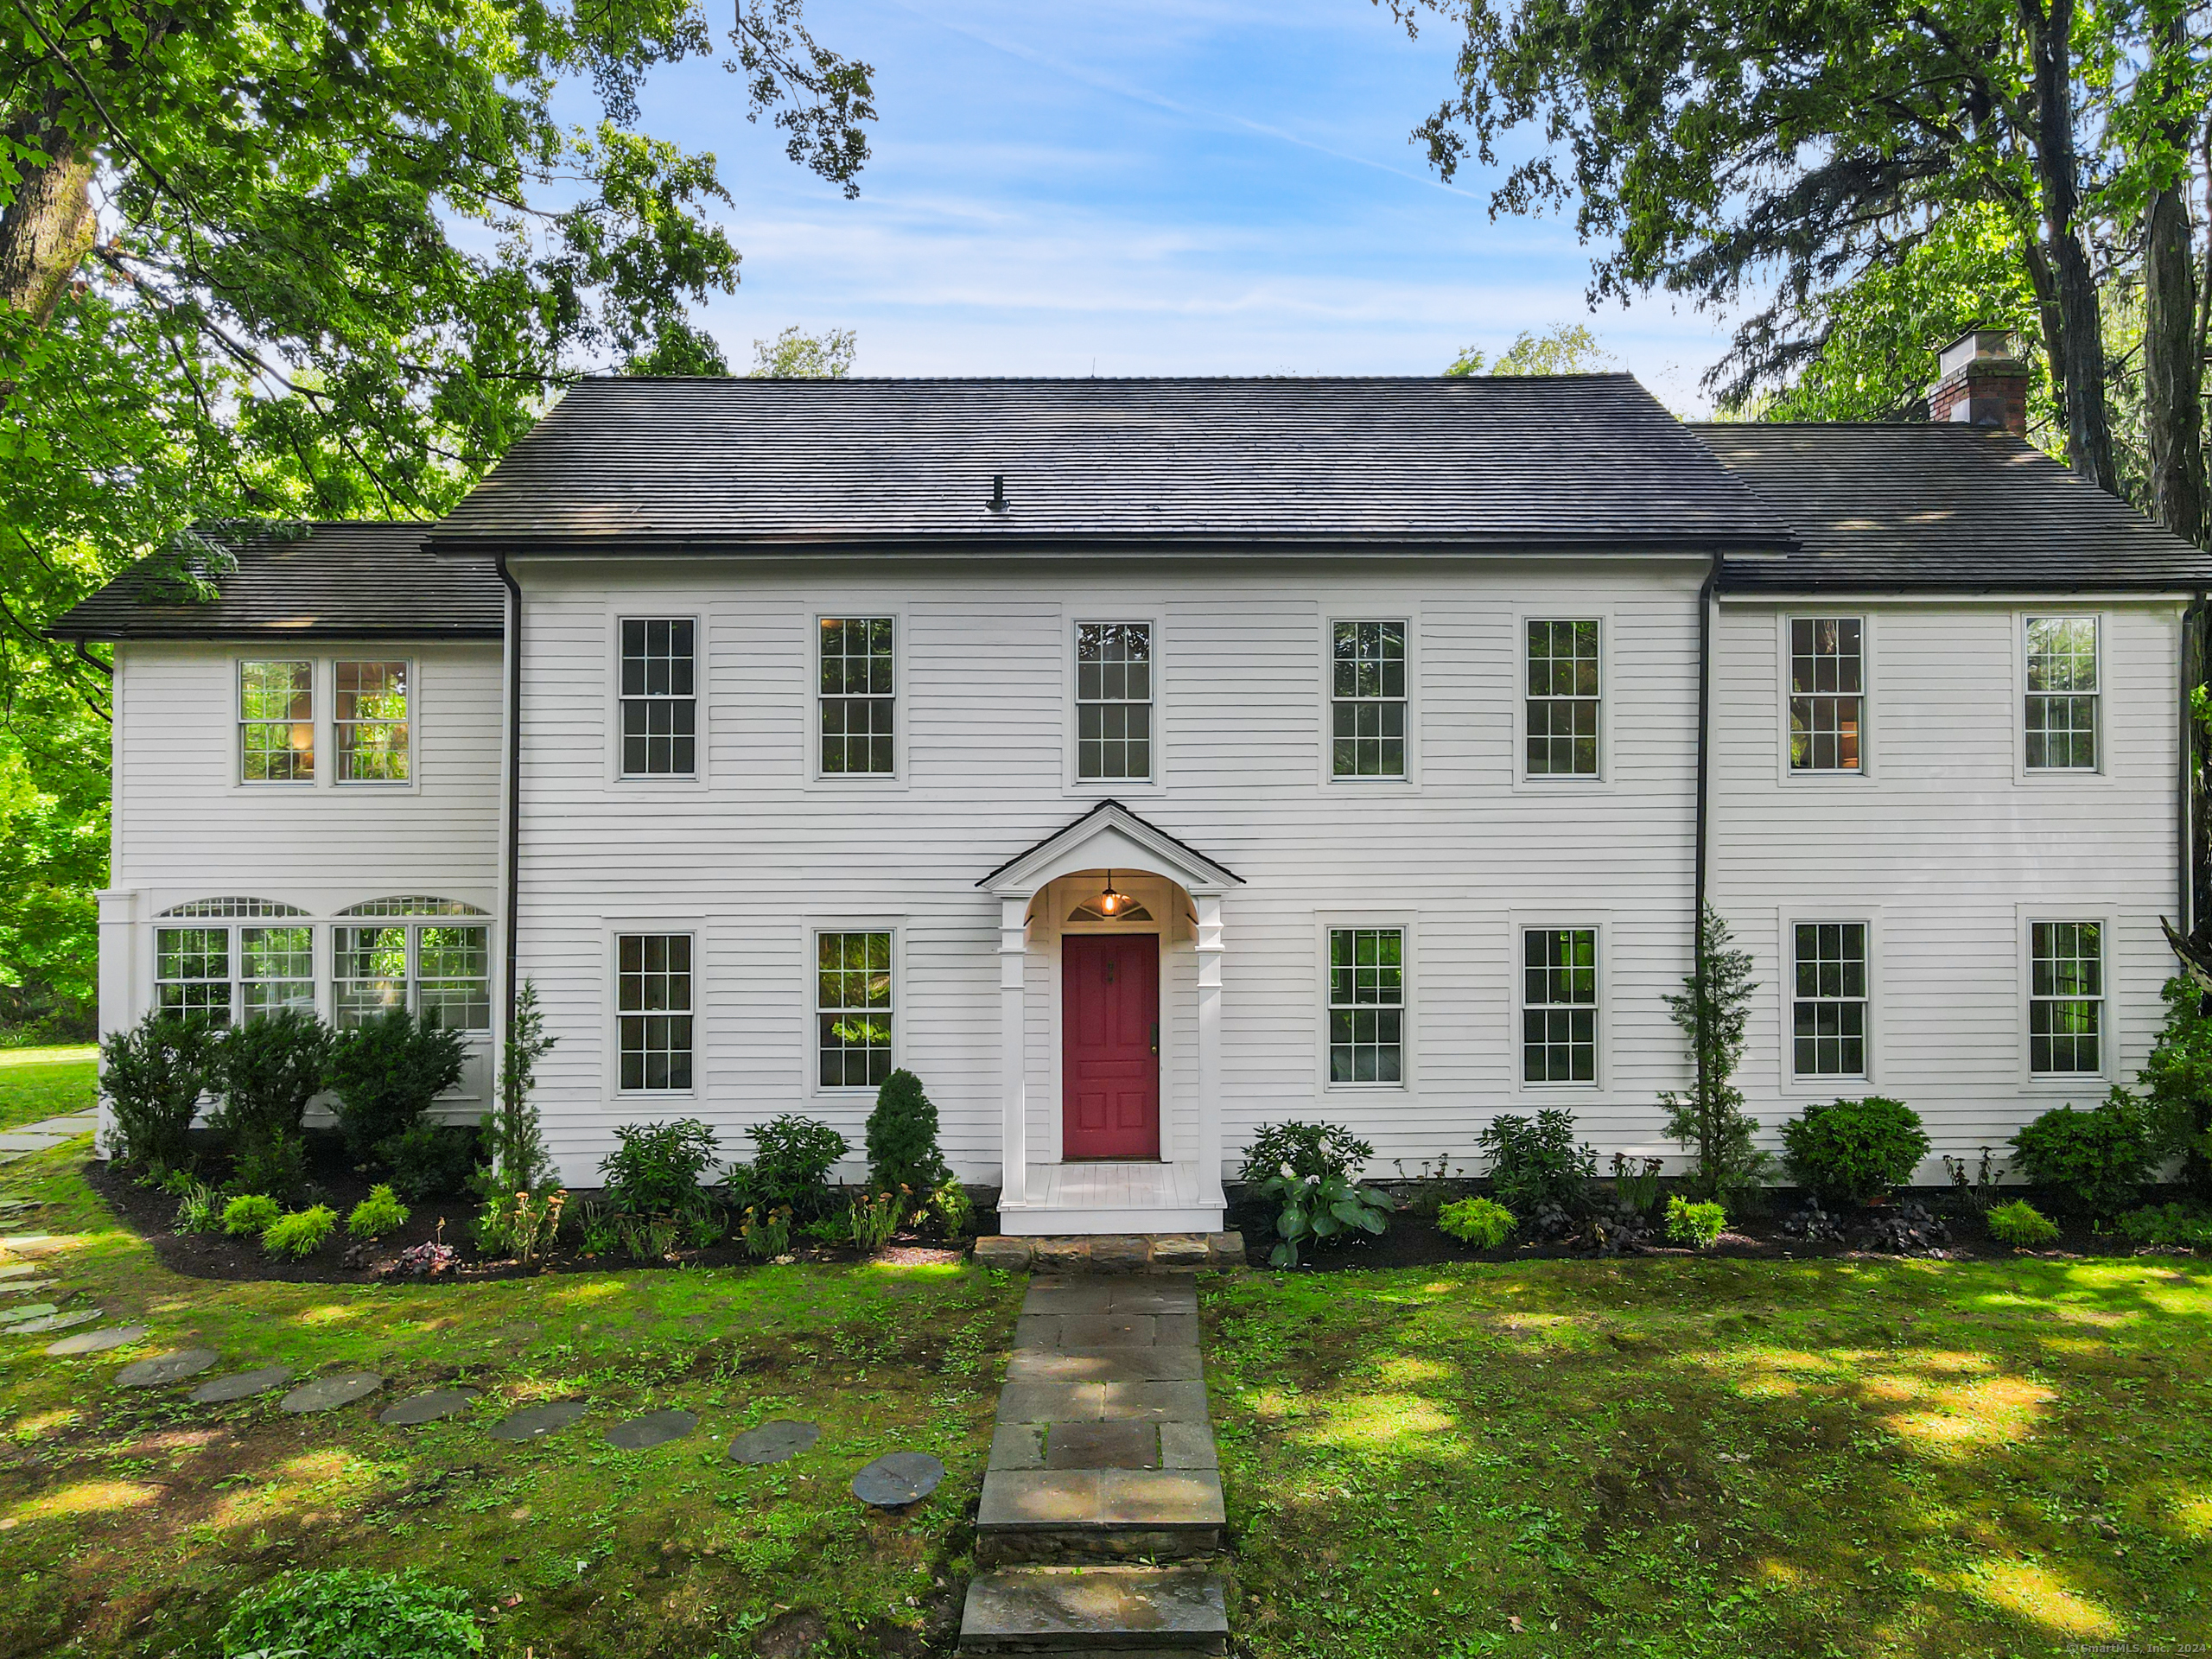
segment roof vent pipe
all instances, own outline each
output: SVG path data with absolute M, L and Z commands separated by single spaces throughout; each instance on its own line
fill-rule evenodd
M 991 512 L 1004 512 L 1007 506 L 1004 486 L 1005 481 L 1003 474 L 995 474 L 993 480 L 993 493 L 987 505 Z

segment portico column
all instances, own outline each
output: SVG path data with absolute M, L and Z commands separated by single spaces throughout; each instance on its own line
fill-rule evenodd
M 1222 1162 L 1221 1082 L 1221 1013 L 1224 940 L 1219 896 L 1194 896 L 1197 923 L 1198 1085 L 1198 1154 L 1205 1192 L 1213 1195 L 1219 1192 Z
M 1002 1144 L 1001 1211 L 1021 1208 L 1026 1204 L 1027 1160 L 1024 1007 L 1027 948 L 1026 925 L 1028 898 L 1002 896 L 999 950 L 1001 967 Z

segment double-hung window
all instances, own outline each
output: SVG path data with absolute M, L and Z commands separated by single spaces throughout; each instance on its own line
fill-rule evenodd
M 620 1054 L 620 1088 L 631 1091 L 689 1091 L 693 1083 L 693 939 L 690 934 L 621 934 L 617 940 L 617 1009 Z
M 2094 771 L 2098 765 L 2098 708 L 2099 699 L 2098 626 L 2094 617 L 2030 618 L 2025 624 L 2024 766 L 2030 771 Z
M 895 995 L 892 934 L 887 931 L 842 931 L 818 932 L 816 1005 L 818 1078 L 823 1088 L 880 1087 L 891 1076 Z
M 626 777 L 693 777 L 696 771 L 696 624 L 690 619 L 625 619 L 620 625 L 621 773 Z
M 1329 930 L 1327 1029 L 1330 1081 L 1334 1084 L 1396 1084 L 1402 1081 L 1404 1033 L 1404 938 L 1401 929 L 1352 927 Z
M 457 901 L 425 898 L 379 899 L 350 907 L 347 916 L 367 918 L 333 928 L 334 1012 L 338 1027 L 348 1029 L 394 1009 L 405 1008 L 449 1030 L 480 1032 L 491 1029 L 489 925 L 446 918 L 483 912 Z
M 1335 621 L 1332 666 L 1332 775 L 1338 778 L 1404 778 L 1407 774 L 1407 629 L 1404 621 Z
M 827 619 L 819 622 L 819 677 L 820 771 L 826 775 L 889 775 L 895 772 L 894 618 Z
M 1079 623 L 1076 639 L 1077 772 L 1080 780 L 1150 780 L 1153 775 L 1154 639 L 1151 624 L 1142 622 Z
M 1863 619 L 1854 617 L 1799 618 L 1790 619 L 1789 768 L 1794 772 L 1859 772 L 1861 768 L 1861 736 L 1865 690 Z
M 239 663 L 239 735 L 241 781 L 251 784 L 313 783 L 315 776 L 314 664 L 309 660 L 245 660 Z
M 340 661 L 334 663 L 334 739 L 336 755 L 336 781 L 340 784 L 405 783 L 410 777 L 410 666 L 404 660 Z
M 2037 921 L 2030 925 L 2030 1070 L 2038 1075 L 2097 1074 L 2102 1069 L 2101 1039 L 2105 995 L 2101 925 L 2094 921 Z
M 1794 925 L 1793 1070 L 1797 1077 L 1864 1077 L 1866 1069 L 1866 1046 L 1868 991 L 1867 928 L 1864 923 L 1802 923 Z
M 1595 777 L 1599 776 L 1601 712 L 1600 625 L 1597 620 L 1528 620 L 1526 626 L 1526 773 L 1530 777 Z
M 1523 1082 L 1529 1084 L 1591 1084 L 1597 1080 L 1598 972 L 1596 930 L 1588 928 L 1523 930 Z

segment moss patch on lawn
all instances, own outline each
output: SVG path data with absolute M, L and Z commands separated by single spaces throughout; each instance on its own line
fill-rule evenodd
M 1237 1554 L 1240 1639 L 1254 1659 L 1475 1659 L 1475 1656 L 2025 1656 L 2133 1641 L 2135 1652 L 2180 1651 L 2212 1636 L 2212 1273 L 2183 1257 L 2119 1262 L 1553 1262 L 1226 1280 L 1204 1294 L 1210 1387 Z
M 668 1656 L 747 1654 L 775 1620 L 818 1619 L 834 1654 L 919 1652 L 928 1626 L 956 1614 L 994 1404 L 1022 1283 L 962 1266 L 791 1266 L 740 1270 L 606 1272 L 468 1286 L 213 1283 L 170 1274 L 91 1195 L 75 1154 L 55 1151 L 0 1169 L 0 1190 L 47 1200 L 29 1226 L 57 1239 L 7 1253 L 53 1266 L 63 1283 L 40 1295 L 152 1326 L 144 1343 L 105 1355 L 50 1357 L 41 1338 L 0 1337 L 0 1654 L 205 1654 L 238 1591 L 290 1566 L 418 1567 L 471 1592 L 498 1655 Z M 206 1376 L 275 1363 L 312 1376 L 365 1368 L 384 1373 L 388 1385 L 365 1402 L 315 1417 L 282 1414 L 278 1392 L 230 1406 L 194 1407 L 186 1396 Z M 901 1516 L 865 1510 L 847 1489 L 861 1465 L 890 1449 L 924 1449 L 944 1459 L 949 1476 L 935 1496 Z M 779 1416 L 819 1421 L 820 1443 L 784 1465 L 751 1469 L 728 1460 L 725 1444 L 741 1429 Z M 150 1353 L 195 1345 L 218 1349 L 221 1364 L 193 1382 L 141 1392 L 112 1386 L 124 1364 Z M 575 1396 L 593 1402 L 584 1421 L 528 1446 L 491 1440 L 487 1427 L 519 1406 Z M 442 1385 L 483 1391 L 465 1417 L 410 1430 L 378 1426 L 374 1413 L 416 1391 Z M 670 1406 L 699 1414 L 695 1434 L 644 1452 L 615 1452 L 600 1436 L 621 1418 Z
M 89 1046 L 0 1049 L 0 1130 L 13 1128 L 46 1118 L 92 1110 L 97 1103 L 97 1049 Z

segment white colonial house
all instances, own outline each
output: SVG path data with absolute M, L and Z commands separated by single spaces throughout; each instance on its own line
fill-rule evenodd
M 126 575 L 55 630 L 116 645 L 113 887 L 103 895 L 102 1023 L 112 1029 L 158 1006 L 227 1012 L 303 1002 L 339 1021 L 404 1001 L 478 1033 L 482 1053 L 451 1113 L 480 1111 L 511 984 L 534 981 L 557 1039 L 537 1098 L 567 1179 L 589 1186 L 618 1124 L 695 1116 L 742 1154 L 746 1126 L 798 1111 L 859 1140 L 878 1083 L 902 1065 L 925 1080 L 959 1175 L 1002 1187 L 1007 1233 L 1148 1232 L 1209 1229 L 1253 1131 L 1285 1117 L 1339 1122 L 1374 1142 L 1377 1175 L 1441 1158 L 1465 1166 L 1496 1114 L 1566 1107 L 1599 1151 L 1672 1155 L 1657 1099 L 1689 1073 L 1662 1000 L 1689 970 L 1700 887 L 1758 963 L 1745 1090 L 1770 1128 L 1812 1101 L 1880 1091 L 1915 1105 L 1942 1154 L 1997 1147 L 2029 1116 L 2133 1077 L 2159 1022 L 2164 917 L 2190 925 L 2182 639 L 2212 564 L 2003 429 L 2018 367 L 1979 335 L 1953 351 L 1934 423 L 1685 427 L 1625 376 L 1506 378 L 583 382 L 441 524 L 332 525 L 248 546 L 207 604 L 158 603 Z

